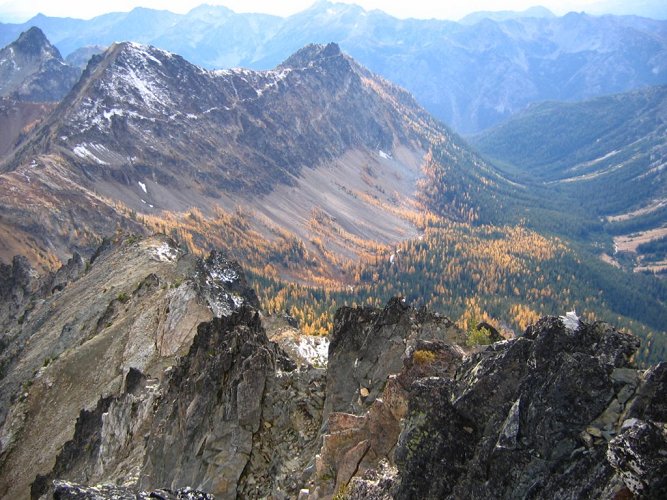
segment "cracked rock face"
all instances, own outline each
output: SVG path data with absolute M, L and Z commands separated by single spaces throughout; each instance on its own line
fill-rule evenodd
M 200 326 L 188 356 L 171 372 L 169 385 L 154 420 L 146 462 L 143 468 L 141 484 L 196 485 L 223 498 L 236 497 L 236 486 L 252 452 L 252 435 L 259 430 L 262 402 L 267 375 L 275 369 L 276 353 L 271 350 L 256 313 L 248 309 L 244 309 L 229 320 L 216 319 Z
M 173 489 L 189 485 L 214 494 L 216 498 L 263 497 L 272 495 L 279 498 L 295 495 L 302 483 L 301 475 L 315 451 L 324 398 L 324 370 L 308 367 L 297 368 L 278 345 L 268 340 L 258 314 L 254 309 L 245 306 L 228 317 L 201 324 L 189 353 L 170 373 L 167 390 L 157 403 L 139 484 L 143 488 L 152 488 L 162 484 Z
M 628 489 L 635 495 L 642 497 L 663 498 L 667 495 L 667 444 L 667 431 L 664 426 L 659 426 L 652 422 L 630 419 L 625 421 L 620 433 L 609 444 L 607 455 L 608 461 L 620 475 Z
M 649 498 L 665 497 L 667 433 L 665 414 L 667 365 L 661 364 L 643 373 L 635 369 L 632 360 L 639 341 L 602 323 L 588 324 L 581 322 L 574 328 L 567 328 L 559 318 L 546 318 L 529 328 L 524 337 L 498 343 L 464 358 L 449 345 L 421 340 L 405 352 L 401 373 L 390 377 L 370 407 L 330 413 L 317 463 L 318 467 L 307 493 L 309 498 L 324 498 L 342 491 L 351 498 L 622 498 L 634 495 Z M 337 332 L 352 338 L 332 340 L 332 349 L 350 349 L 364 322 L 348 312 Z M 376 325 L 398 325 L 397 321 L 377 321 L 382 315 L 396 319 L 402 316 L 377 310 L 363 316 Z M 384 437 L 382 451 L 371 444 L 380 436 Z M 352 354 L 332 351 L 330 361 Z M 387 421 L 385 407 L 394 409 L 391 421 Z M 387 307 L 400 312 L 396 303 Z M 352 352 L 364 352 L 358 345 Z
M 630 486 L 626 477 L 616 471 L 629 461 L 623 444 L 644 457 L 647 452 L 636 444 L 646 441 L 648 428 L 632 442 L 622 429 L 624 412 L 632 406 L 636 383 L 630 358 L 639 345 L 634 337 L 620 333 L 603 324 L 581 325 L 577 330 L 567 329 L 558 318 L 545 318 L 531 328 L 523 338 L 495 344 L 483 352 L 473 355 L 461 365 L 454 379 L 441 377 L 415 381 L 411 389 L 408 415 L 396 454 L 396 460 L 401 480 L 397 498 L 424 497 L 459 497 L 469 495 L 476 497 L 517 498 L 609 497 Z M 654 458 L 651 468 L 660 469 Z M 604 457 L 617 457 L 616 464 Z
M 393 479 L 396 448 L 407 411 L 411 388 L 415 381 L 446 374 L 453 376 L 463 359 L 463 349 L 444 341 L 463 340 L 463 333 L 447 319 L 408 307 L 399 299 L 392 299 L 384 309 L 364 308 L 342 308 L 337 313 L 330 346 L 327 379 L 327 398 L 321 448 L 315 460 L 315 472 L 308 485 L 310 498 L 325 498 L 340 491 L 356 491 L 356 497 L 364 497 L 372 492 L 388 494 L 386 490 L 395 486 Z
M 645 372 L 634 396 L 626 405 L 627 409 L 618 435 L 610 441 L 606 458 L 622 478 L 628 489 L 637 496 L 648 498 L 662 498 L 667 497 L 667 363 L 661 363 Z
M 368 408 L 382 392 L 388 375 L 400 373 L 407 350 L 413 347 L 417 339 L 436 339 L 452 341 L 460 341 L 464 339 L 462 332 L 447 318 L 433 315 L 420 316 L 419 312 L 408 306 L 400 298 L 391 299 L 384 309 L 343 307 L 336 312 L 329 351 L 327 378 L 327 398 L 325 404 L 325 418 L 332 411 L 358 413 Z
M 165 391 L 165 370 L 178 363 L 179 357 L 187 354 L 200 324 L 209 321 L 218 313 L 209 305 L 209 299 L 225 300 L 233 295 L 224 313 L 229 314 L 247 304 L 256 305 L 256 299 L 238 266 L 217 255 L 203 261 L 184 253 L 166 236 L 126 238 L 102 246 L 88 266 L 78 254 L 57 272 L 40 279 L 20 258 L 0 268 L 0 294 L 7 299 L 0 308 L 0 321 L 3 325 L 0 350 L 0 403 L 0 497 L 27 497 L 31 489 L 38 494 L 49 490 L 51 479 L 62 478 L 92 485 L 110 478 L 122 484 L 135 484 L 141 470 L 146 445 L 143 436 L 150 428 L 155 400 Z M 201 282 L 200 269 L 235 278 L 210 285 Z M 138 374 L 131 392 L 125 389 L 131 374 Z M 100 401 L 105 401 L 105 406 L 97 412 Z
M 272 496 L 279 498 L 295 496 L 303 482 L 301 475 L 316 450 L 324 397 L 324 370 L 308 367 L 297 368 L 277 345 L 269 341 L 254 309 L 245 306 L 230 316 L 202 323 L 187 355 L 176 365 L 168 370 L 166 379 L 161 383 L 135 370 L 127 373 L 123 395 L 98 401 L 98 411 L 81 413 L 73 440 L 67 443 L 52 472 L 48 477 L 41 477 L 33 484 L 33 498 L 45 493 L 53 478 L 69 478 L 80 483 L 93 484 L 111 481 L 125 486 L 117 491 L 141 495 L 143 490 L 161 488 L 177 491 L 191 486 L 221 498 Z M 115 494 L 113 489 L 103 491 Z

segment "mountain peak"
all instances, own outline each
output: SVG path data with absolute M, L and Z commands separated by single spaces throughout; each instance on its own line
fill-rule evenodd
M 335 2 L 328 0 L 317 0 L 306 12 L 324 13 L 328 15 L 354 12 L 355 13 L 364 12 L 364 10 L 361 6 L 354 4 Z
M 55 101 L 61 99 L 72 87 L 78 78 L 80 71 L 64 63 L 60 53 L 49 41 L 41 30 L 35 26 L 20 34 L 18 39 L 0 50 L 0 96 L 12 96 L 18 100 L 35 101 Z
M 144 67 L 153 67 L 162 66 L 165 61 L 177 56 L 170 52 L 155 47 L 150 45 L 146 45 L 135 42 L 116 42 L 107 52 L 109 56 L 117 61 L 126 61 L 122 64 L 127 64 L 134 65 L 136 61 L 141 60 Z
M 34 26 L 24 32 L 22 32 L 18 39 L 13 44 L 15 48 L 27 55 L 37 56 L 43 53 L 46 53 L 58 59 L 62 59 L 58 51 L 49 41 L 40 28 Z
M 332 42 L 325 45 L 323 44 L 310 44 L 299 50 L 283 62 L 279 67 L 282 68 L 301 68 L 310 66 L 317 62 L 342 55 L 342 51 L 337 43 Z
M 195 7 L 188 12 L 187 17 L 196 18 L 203 20 L 213 18 L 219 19 L 217 18 L 225 19 L 236 14 L 234 11 L 222 5 L 212 5 L 207 3 L 203 3 Z
M 158 54 L 173 55 L 166 51 L 157 48 L 150 45 L 141 44 L 136 42 L 131 41 L 115 42 L 114 47 L 116 51 L 121 52 L 125 52 L 131 54 L 135 54 L 139 55 L 146 56 L 154 54 Z

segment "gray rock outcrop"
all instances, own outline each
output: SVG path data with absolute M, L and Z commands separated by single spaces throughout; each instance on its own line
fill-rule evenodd
M 130 485 L 136 484 L 145 453 L 144 435 L 152 424 L 153 404 L 165 391 L 165 369 L 178 363 L 179 357 L 187 354 L 200 324 L 222 314 L 230 314 L 245 304 L 256 305 L 256 299 L 239 268 L 221 257 L 204 262 L 180 250 L 171 239 L 164 236 L 143 238 L 121 236 L 114 242 L 103 246 L 88 266 L 77 254 L 57 273 L 41 278 L 19 259 L 0 270 L 5 309 L 1 311 L 4 325 L 0 358 L 4 372 L 0 384 L 0 496 L 27 497 L 31 489 L 37 497 L 50 489 L 52 479 L 71 479 L 83 484 L 96 484 L 111 480 Z M 210 298 L 227 305 L 224 310 L 211 307 Z M 210 278 L 217 275 L 227 277 L 220 282 Z
M 169 386 L 159 406 L 150 432 L 151 438 L 140 484 L 191 485 L 213 493 L 222 498 L 234 498 L 239 480 L 248 462 L 253 447 L 253 434 L 259 432 L 267 377 L 275 371 L 279 356 L 266 337 L 256 312 L 250 309 L 243 309 L 228 319 L 215 319 L 210 323 L 201 324 L 188 355 L 170 374 Z
M 659 409 L 664 401 L 664 364 L 643 374 L 634 368 L 631 359 L 638 346 L 637 340 L 602 323 L 582 324 L 574 331 L 566 328 L 558 318 L 544 318 L 519 339 L 498 343 L 466 359 L 453 377 L 440 375 L 415 379 L 408 392 L 408 410 L 395 453 L 396 474 L 380 493 L 398 498 L 609 498 L 625 494 L 657 499 L 665 494 L 665 450 L 667 446 L 664 418 Z M 351 491 L 366 491 L 373 482 L 361 477 L 350 482 Z
M 360 308 L 343 307 L 336 312 L 329 351 L 327 375 L 327 396 L 325 404 L 325 418 L 332 412 L 345 412 L 358 413 L 368 408 L 382 392 L 388 375 L 400 373 L 407 350 L 413 347 L 417 339 L 437 339 L 462 343 L 466 336 L 447 318 L 416 311 L 399 298 L 394 298 L 382 309 L 368 307 Z
M 446 318 L 413 308 L 394 298 L 383 308 L 341 308 L 335 318 L 326 368 L 286 354 L 303 348 L 297 332 L 284 333 L 284 321 L 270 321 L 278 329 L 268 336 L 241 268 L 216 252 L 203 261 L 184 254 L 167 238 L 162 236 L 110 245 L 98 254 L 89 269 L 76 257 L 60 272 L 37 286 L 20 263 L 4 268 L 3 279 L 30 298 L 32 289 L 43 297 L 20 328 L 26 342 L 8 377 L 0 380 L 4 393 L 27 376 L 3 423 L 0 459 L 2 495 L 23 495 L 29 487 L 32 498 L 193 498 L 328 498 L 343 494 L 350 498 L 664 498 L 667 494 L 667 363 L 640 372 L 632 362 L 639 340 L 604 323 L 567 322 L 548 316 L 527 329 L 523 337 L 473 349 L 464 347 L 466 335 Z M 84 286 L 119 266 L 126 275 L 92 292 Z M 63 299 L 68 304 L 89 304 L 74 317 L 51 313 Z M 43 329 L 48 316 L 61 323 L 56 336 Z M 33 363 L 52 351 L 58 355 L 40 368 Z M 84 368 L 88 384 L 75 383 Z

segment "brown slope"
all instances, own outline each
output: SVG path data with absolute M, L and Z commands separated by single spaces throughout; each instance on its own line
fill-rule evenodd
M 25 102 L 19 101 L 9 98 L 3 98 L 0 102 L 0 158 L 9 153 L 13 149 L 23 136 L 27 135 L 35 126 L 37 126 L 46 115 L 55 108 L 55 103 L 45 103 Z
M 124 42 L 115 45 L 89 65 L 78 84 L 39 130 L 1 166 L 0 183 L 16 195 L 1 200 L 0 219 L 7 227 L 19 227 L 40 246 L 63 259 L 76 243 L 80 248 L 119 225 L 136 226 L 132 216 L 141 221 L 148 217 L 152 229 L 193 233 L 173 226 L 173 218 L 196 206 L 206 217 L 218 213 L 217 206 L 229 213 L 240 207 L 259 238 L 270 240 L 287 234 L 305 242 L 306 249 L 317 254 L 323 243 L 334 255 L 352 257 L 377 245 L 389 244 L 415 235 L 416 192 L 424 155 L 434 143 L 449 149 L 449 158 L 461 158 L 461 144 L 417 105 L 409 94 L 359 66 L 334 44 L 307 46 L 272 71 L 257 72 L 245 70 L 204 71 L 176 55 L 153 48 Z M 44 206 L 20 204 L 22 199 L 50 199 L 56 191 L 59 202 L 47 206 L 56 224 L 44 222 Z M 199 231 L 199 246 L 221 244 Z M 38 184 L 34 182 L 34 164 L 39 166 Z

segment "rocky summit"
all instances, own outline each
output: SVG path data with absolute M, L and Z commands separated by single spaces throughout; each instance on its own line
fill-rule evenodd
M 11 152 L 55 108 L 57 103 L 69 92 L 79 78 L 81 71 L 64 62 L 58 50 L 51 44 L 39 28 L 33 27 L 21 34 L 17 40 L 0 50 L 0 158 Z
M 20 35 L 17 40 L 0 50 L 0 96 L 13 98 L 22 101 L 59 101 L 74 85 L 80 76 L 80 70 L 67 64 L 62 58 L 59 51 L 49 42 L 43 32 L 38 27 L 32 27 Z
M 332 498 L 663 498 L 667 492 L 667 407 L 667 366 L 663 363 L 643 371 L 633 365 L 638 340 L 604 323 L 548 316 L 528 328 L 522 337 L 479 347 L 465 347 L 465 334 L 446 317 L 410 307 L 402 299 L 393 299 L 383 308 L 341 308 L 336 315 L 326 363 L 306 354 L 310 339 L 285 332 L 293 327 L 284 319 L 263 317 L 240 268 L 216 252 L 204 260 L 186 253 L 166 237 L 118 238 L 103 245 L 90 263 L 76 256 L 59 273 L 38 279 L 22 259 L 2 268 L 4 297 L 1 393 L 0 495 L 4 497 L 61 498 Z

